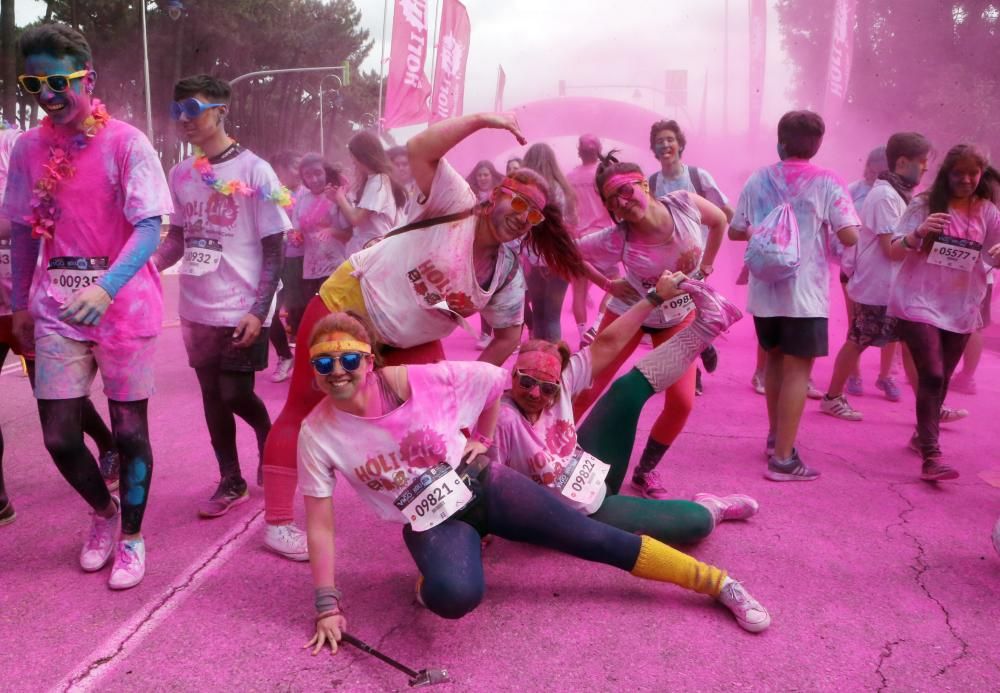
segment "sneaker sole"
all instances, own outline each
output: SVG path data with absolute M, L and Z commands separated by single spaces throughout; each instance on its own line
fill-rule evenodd
M 144 577 L 144 573 L 143 576 L 141 576 L 133 582 L 127 583 L 121 583 L 113 584 L 109 578 L 108 588 L 114 590 L 124 590 L 129 589 L 136 586 L 141 582 Z
M 769 480 L 778 482 L 793 481 L 805 482 L 818 480 L 819 474 L 808 476 L 776 472 L 769 469 L 764 473 L 764 477 Z
M 659 495 L 652 495 L 643 487 L 634 482 L 630 482 L 631 488 L 639 494 L 643 498 L 653 500 L 668 500 L 673 498 L 672 496 L 666 493 Z
M 87 573 L 92 573 L 97 572 L 103 569 L 108 563 L 112 557 L 113 551 L 108 554 L 108 555 L 98 566 L 94 567 L 86 567 L 81 562 L 80 566 L 81 570 Z
M 767 629 L 771 624 L 771 619 L 768 613 L 767 619 L 759 623 L 750 623 L 736 618 L 736 620 L 739 626 L 748 632 L 753 633 L 758 633 Z
M 841 420 L 855 422 L 859 422 L 863 420 L 863 416 L 859 416 L 855 418 L 849 416 L 845 416 L 834 412 L 827 411 L 820 409 L 821 413 L 823 413 L 827 415 Z
M 235 507 L 249 501 L 249 493 L 245 493 L 226 506 L 221 511 L 214 513 L 204 511 L 200 509 L 197 511 L 199 516 L 203 518 L 209 519 L 223 516 Z
M 923 473 L 920 474 L 920 479 L 927 482 L 933 482 L 953 480 L 958 479 L 960 475 L 956 470 L 951 470 L 946 472 L 932 475 Z

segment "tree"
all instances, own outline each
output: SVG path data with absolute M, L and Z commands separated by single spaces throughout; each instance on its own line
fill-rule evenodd
M 857 0 L 857 22 L 845 117 L 850 123 L 871 125 L 882 131 L 913 129 L 926 133 L 942 150 L 961 140 L 989 143 L 1000 140 L 995 133 L 995 115 L 1000 107 L 1000 82 L 996 70 L 996 56 L 1000 54 L 1000 11 L 991 0 Z M 795 67 L 791 91 L 799 102 L 814 108 L 821 105 L 829 50 L 834 0 L 779 0 L 778 8 L 783 44 Z

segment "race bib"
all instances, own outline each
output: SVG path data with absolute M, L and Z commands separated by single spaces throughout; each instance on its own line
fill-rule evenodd
M 10 277 L 12 273 L 11 264 L 11 241 L 8 237 L 7 239 L 0 239 L 0 277 L 5 279 Z
M 678 322 L 694 309 L 693 299 L 689 293 L 683 293 L 664 302 L 660 308 L 661 313 L 664 319 L 669 322 L 674 323 Z
M 935 241 L 927 258 L 927 263 L 959 270 L 965 272 L 971 272 L 979 260 L 982 248 L 982 244 L 970 240 L 942 235 Z
M 419 476 L 395 499 L 394 504 L 404 517 L 414 531 L 421 532 L 430 529 L 444 521 L 463 508 L 472 500 L 472 493 L 470 489 L 447 463 L 441 462 Z
M 66 304 L 75 292 L 95 284 L 98 279 L 105 274 L 109 266 L 108 257 L 55 257 L 49 261 L 47 270 L 49 278 L 48 294 L 62 305 Z
M 602 462 L 582 449 L 577 447 L 570 462 L 562 474 L 556 478 L 554 485 L 562 495 L 574 501 L 587 505 L 593 502 L 601 492 L 610 469 L 609 465 Z
M 192 276 L 200 276 L 217 271 L 222 258 L 222 245 L 218 240 L 205 238 L 189 237 L 185 239 L 185 250 L 180 273 Z

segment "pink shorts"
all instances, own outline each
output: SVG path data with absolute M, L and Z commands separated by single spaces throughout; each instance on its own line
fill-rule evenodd
M 104 386 L 104 393 L 110 400 L 124 402 L 146 400 L 154 393 L 154 366 L 156 337 L 141 337 L 115 340 L 108 345 L 74 340 L 58 334 L 49 334 L 37 339 L 35 347 L 36 370 L 35 397 L 42 400 L 54 400 L 71 399 L 88 396 L 96 373 L 100 372 Z

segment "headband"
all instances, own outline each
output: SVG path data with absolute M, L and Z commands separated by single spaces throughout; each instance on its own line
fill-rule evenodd
M 552 382 L 559 382 L 562 368 L 562 361 L 558 356 L 545 352 L 537 350 L 526 352 L 521 352 L 518 357 L 515 363 L 515 367 L 520 370 L 532 370 L 548 376 Z
M 498 187 L 508 192 L 519 195 L 527 199 L 540 211 L 545 208 L 546 200 L 540 189 L 534 185 L 524 183 L 510 177 L 505 177 Z
M 314 357 L 319 354 L 324 353 L 353 351 L 368 354 L 372 354 L 372 349 L 370 345 L 357 339 L 348 333 L 338 331 L 324 334 L 319 342 L 314 343 L 309 350 L 310 357 Z
M 631 172 L 619 173 L 614 175 L 606 181 L 602 187 L 602 193 L 605 198 L 609 198 L 623 185 L 630 183 L 640 183 L 645 180 L 644 176 L 639 172 Z

